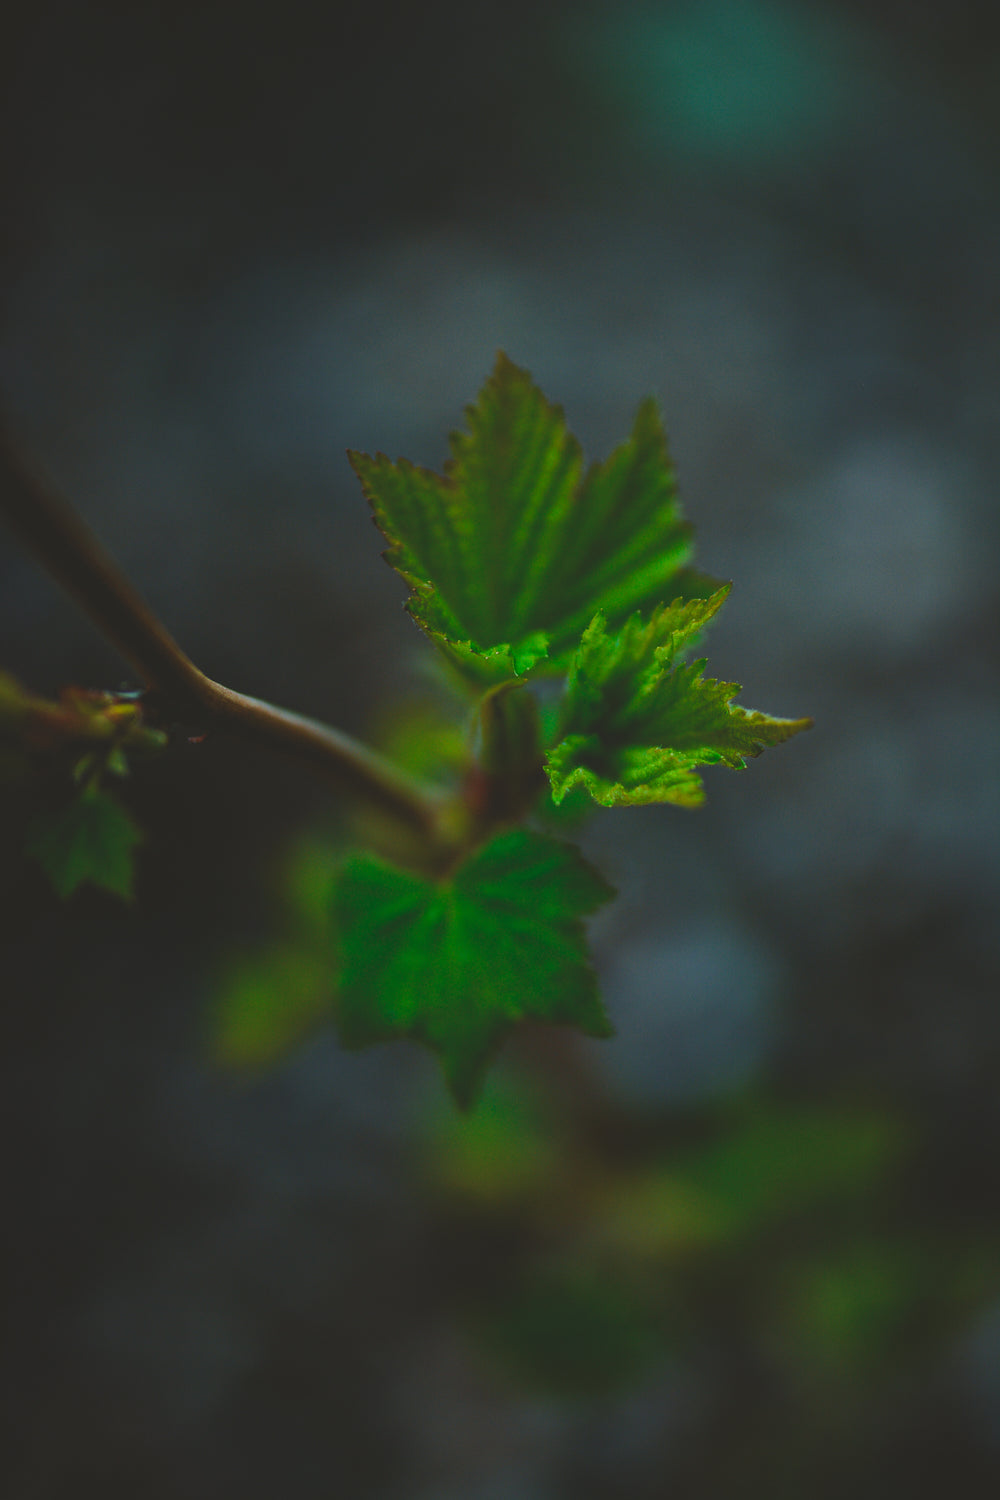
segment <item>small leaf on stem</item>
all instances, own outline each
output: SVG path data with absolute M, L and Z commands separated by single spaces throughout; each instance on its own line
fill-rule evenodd
M 143 840 L 140 831 L 117 801 L 109 794 L 89 786 L 79 795 L 56 811 L 44 814 L 35 821 L 28 833 L 27 850 L 45 872 L 59 897 L 69 897 L 82 883 L 91 882 L 127 900 L 132 896 L 133 868 L 132 848 Z
M 585 632 L 571 664 L 559 735 L 546 764 L 556 803 L 577 786 L 585 788 L 596 802 L 607 807 L 665 802 L 694 807 L 704 800 L 704 787 L 695 767 L 712 763 L 743 769 L 748 758 L 811 726 L 811 719 L 778 719 L 734 704 L 740 685 L 703 677 L 704 659 L 685 664 L 683 656 L 727 598 L 728 586 L 706 599 L 676 600 L 645 619 L 637 612 L 614 633 L 599 613 Z

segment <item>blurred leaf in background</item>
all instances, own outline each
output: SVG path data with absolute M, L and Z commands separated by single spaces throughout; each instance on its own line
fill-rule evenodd
M 780 1104 L 762 1097 L 722 1102 L 709 1114 L 671 1117 L 635 1136 L 633 1150 L 610 1159 L 581 1119 L 561 1115 L 550 1099 L 538 1100 L 524 1077 L 507 1070 L 466 1117 L 435 1113 L 424 1128 L 424 1171 L 442 1209 L 461 1204 L 464 1221 L 514 1247 L 498 1287 L 491 1257 L 459 1283 L 457 1317 L 468 1302 L 477 1309 L 468 1325 L 478 1345 L 525 1386 L 565 1395 L 624 1387 L 659 1358 L 692 1356 L 722 1307 L 734 1335 L 770 1348 L 789 1373 L 801 1366 L 859 1378 L 891 1361 L 928 1321 L 945 1326 L 963 1304 L 974 1306 L 1000 1277 L 974 1243 L 951 1237 L 933 1246 L 918 1225 L 907 1222 L 901 1189 L 915 1146 L 906 1117 L 883 1106 Z M 692 1127 L 709 1138 L 701 1145 L 682 1143 Z
M 113 795 L 89 785 L 78 794 L 60 807 L 39 815 L 27 831 L 27 851 L 46 872 L 57 895 L 67 898 L 81 885 L 89 882 L 125 899 L 131 899 L 133 883 L 132 849 L 141 842 L 143 835 Z
M 513 1290 L 490 1299 L 469 1322 L 477 1343 L 521 1389 L 564 1398 L 577 1398 L 609 1393 L 632 1384 L 664 1351 L 664 1343 L 642 1299 L 628 1281 L 569 1263 L 562 1266 L 540 1266 L 532 1270 Z
M 210 1012 L 210 1052 L 224 1065 L 252 1071 L 276 1062 L 320 1024 L 331 1022 L 335 963 L 329 912 L 340 856 L 335 847 L 310 838 L 296 845 L 285 861 L 278 880 L 282 930 L 271 945 L 231 955 L 223 967 Z
M 499 1067 L 491 1075 L 475 1108 L 459 1115 L 449 1106 L 435 1109 L 423 1125 L 424 1142 L 423 1165 L 432 1191 L 445 1197 L 503 1209 L 531 1199 L 537 1192 L 547 1192 L 559 1165 L 559 1143 L 552 1130 L 551 1123 L 516 1072 Z

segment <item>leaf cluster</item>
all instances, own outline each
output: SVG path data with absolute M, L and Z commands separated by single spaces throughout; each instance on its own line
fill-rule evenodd
M 692 807 L 704 798 L 699 766 L 745 767 L 746 759 L 808 727 L 809 720 L 776 719 L 734 703 L 739 685 L 705 676 L 705 659 L 687 659 L 729 593 L 728 587 L 692 569 L 692 530 L 681 514 L 663 425 L 653 400 L 641 403 L 628 439 L 606 460 L 587 466 L 560 408 L 550 403 L 525 371 L 501 354 L 439 474 L 384 455 L 349 455 L 388 548 L 384 557 L 410 586 L 407 608 L 479 705 L 481 803 L 500 825 L 530 811 L 524 790 L 546 777 L 555 807 L 578 790 L 603 807 L 669 802 Z M 573 850 L 528 832 L 501 832 L 473 847 L 465 863 L 438 882 L 365 859 L 346 865 L 335 904 L 343 948 L 339 1006 L 340 1033 L 350 1044 L 407 1034 L 438 1050 L 456 1097 L 471 1098 L 489 1054 L 510 1024 L 526 1015 L 571 1022 L 594 1035 L 606 1027 L 582 944 L 581 916 L 609 894 Z M 561 688 L 548 735 L 541 735 L 531 684 L 543 677 L 560 679 Z
M 128 776 L 130 755 L 146 755 L 164 748 L 167 735 L 144 722 L 141 702 L 134 696 L 65 686 L 55 702 L 31 694 L 11 675 L 0 671 L 0 746 L 4 779 L 40 789 L 42 808 L 27 822 L 25 850 L 43 870 L 57 895 L 65 898 L 88 882 L 126 900 L 132 895 L 134 849 L 142 840 L 141 832 L 114 794 L 107 790 L 107 779 Z
M 490 1057 L 511 1027 L 526 1019 L 573 1024 L 592 1036 L 610 1033 L 586 950 L 583 922 L 612 892 L 574 848 L 531 825 L 588 804 L 609 807 L 665 802 L 692 807 L 704 798 L 701 767 L 734 767 L 807 727 L 809 720 L 775 718 L 736 704 L 738 684 L 709 677 L 695 649 L 728 595 L 728 586 L 694 569 L 692 530 L 682 514 L 662 421 L 653 400 L 641 402 L 628 438 L 605 460 L 587 465 L 559 407 L 550 403 L 528 374 L 500 354 L 439 474 L 400 459 L 354 453 L 349 456 L 388 547 L 384 557 L 409 585 L 408 610 L 448 665 L 470 727 L 467 750 L 457 770 L 454 736 L 436 734 L 451 792 L 425 791 L 344 737 L 195 677 L 234 713 L 314 755 L 319 748 L 383 809 L 397 814 L 395 845 L 342 861 L 326 895 L 324 935 L 281 944 L 259 969 L 234 972 L 220 1016 L 222 1052 L 243 1063 L 261 1059 L 330 1009 L 328 973 L 336 973 L 333 1007 L 342 1040 L 349 1046 L 408 1036 L 437 1051 L 456 1099 L 470 1102 Z M 89 882 L 128 897 L 138 830 L 106 785 L 127 772 L 130 754 L 160 748 L 166 736 L 144 723 L 140 703 L 127 696 L 66 689 L 55 704 L 34 697 L 0 674 L 0 750 L 23 767 L 45 766 L 58 792 L 28 831 L 27 848 L 62 896 Z

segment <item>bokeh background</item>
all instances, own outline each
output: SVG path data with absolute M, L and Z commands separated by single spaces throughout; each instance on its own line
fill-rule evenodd
M 743 682 L 748 705 L 817 719 L 815 730 L 736 775 L 710 774 L 708 807 L 603 814 L 582 837 L 622 893 L 593 931 L 616 1040 L 600 1045 L 540 1034 L 509 1050 L 479 1110 L 463 1123 L 449 1108 L 431 1059 L 409 1045 L 346 1055 L 325 1026 L 263 1071 L 233 1071 L 212 1048 L 219 994 L 278 986 L 305 950 L 339 827 L 336 806 L 297 769 L 237 745 L 184 743 L 134 777 L 128 798 L 148 833 L 134 910 L 90 891 L 61 908 L 13 847 L 2 850 L 4 1191 L 3 1494 L 13 1500 L 270 1500 L 589 1500 L 994 1495 L 1000 1476 L 1000 974 L 996 555 L 1000 82 L 997 8 L 988 1 L 546 0 L 339 4 L 37 2 L 4 9 L 3 391 L 22 442 L 78 505 L 198 663 L 223 682 L 404 745 L 430 694 L 419 641 L 343 454 L 349 445 L 433 464 L 500 347 L 531 370 L 596 457 L 620 439 L 642 394 L 660 396 L 703 567 L 737 585 L 710 643 L 713 670 Z M 11 540 L 0 536 L 0 663 L 38 691 L 122 682 L 122 664 Z

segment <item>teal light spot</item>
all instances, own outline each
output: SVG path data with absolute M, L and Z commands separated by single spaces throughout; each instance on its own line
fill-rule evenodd
M 627 126 L 644 146 L 720 159 L 769 161 L 798 160 L 857 128 L 859 102 L 869 97 L 867 62 L 850 27 L 823 7 L 774 3 L 769 0 L 702 0 L 682 6 L 640 5 L 604 13 L 578 41 L 578 54 L 592 84 L 618 105 Z

